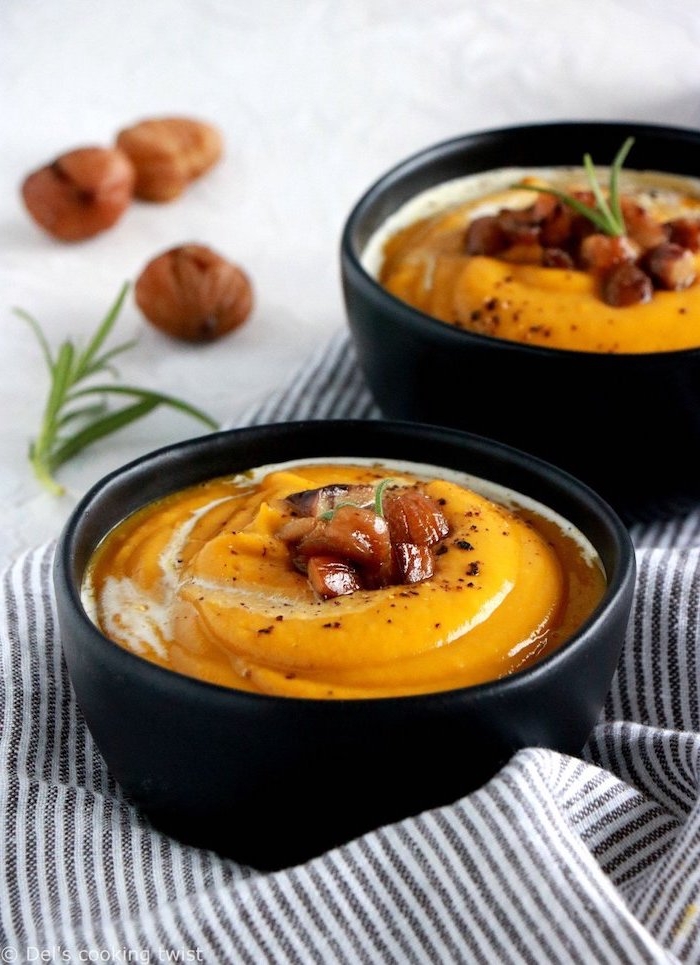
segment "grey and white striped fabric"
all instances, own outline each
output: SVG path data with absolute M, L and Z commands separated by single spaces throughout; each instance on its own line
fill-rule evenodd
M 61 656 L 50 583 L 53 544 L 28 552 L 2 574 L 0 646 L 0 962 L 80 962 L 337 963 L 619 963 L 700 962 L 700 506 L 676 517 L 632 525 L 638 555 L 639 585 L 622 659 L 604 713 L 579 759 L 536 748 L 522 751 L 485 787 L 463 799 L 367 835 L 301 866 L 268 875 L 180 844 L 152 830 L 111 779 L 77 710 Z M 339 338 L 274 398 L 242 415 L 238 423 L 298 419 L 377 416 L 346 339 Z

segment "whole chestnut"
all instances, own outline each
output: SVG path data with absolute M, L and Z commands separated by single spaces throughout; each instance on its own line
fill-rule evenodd
M 68 242 L 85 240 L 110 228 L 117 222 L 132 201 L 135 181 L 135 169 L 129 158 L 120 149 L 89 146 L 68 151 L 30 174 L 22 182 L 21 193 L 26 209 L 35 222 L 53 237 Z
M 146 319 L 156 327 L 174 338 L 194 342 L 212 341 L 240 326 L 249 317 L 253 300 L 252 286 L 248 275 L 239 267 L 204 245 L 186 244 L 168 250 L 151 260 L 142 271 L 135 284 L 135 300 Z
M 118 132 L 116 145 L 129 156 L 136 169 L 135 196 L 142 200 L 157 202 L 167 202 L 179 196 L 191 182 L 206 172 L 220 159 L 223 149 L 223 139 L 218 129 L 209 123 L 185 117 L 163 117 L 143 120 Z

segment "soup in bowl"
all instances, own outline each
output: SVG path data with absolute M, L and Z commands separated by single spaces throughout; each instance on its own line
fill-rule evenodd
M 260 467 L 185 488 L 134 513 L 104 538 L 88 568 L 82 591 L 85 607 L 106 636 L 161 666 L 216 684 L 269 695 L 327 699 L 373 698 L 449 690 L 497 679 L 534 663 L 570 637 L 599 604 L 605 589 L 605 568 L 590 542 L 564 519 L 531 499 L 463 473 L 403 461 L 373 460 L 369 462 L 296 462 Z
M 602 708 L 625 635 L 635 579 L 634 552 L 625 526 L 608 504 L 578 480 L 517 450 L 454 430 L 403 423 L 326 421 L 265 426 L 213 434 L 152 453 L 100 481 L 76 509 L 58 543 L 55 580 L 62 644 L 77 700 L 107 765 L 130 798 L 158 827 L 189 843 L 211 848 L 258 867 L 278 867 L 306 859 L 369 829 L 455 799 L 487 781 L 519 748 L 535 744 L 577 754 Z
M 343 233 L 341 259 L 347 312 L 360 366 L 384 415 L 455 426 L 503 440 L 561 465 L 594 486 L 625 515 L 678 498 L 696 500 L 700 491 L 690 452 L 700 437 L 700 228 L 700 132 L 651 125 L 583 122 L 533 125 L 483 132 L 441 143 L 403 161 L 371 186 L 350 214 Z

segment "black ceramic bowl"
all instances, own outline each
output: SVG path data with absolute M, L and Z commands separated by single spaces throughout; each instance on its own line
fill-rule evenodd
M 584 152 L 590 152 L 596 164 L 609 164 L 628 135 L 636 139 L 625 168 L 658 170 L 697 177 L 700 173 L 700 131 L 644 124 L 605 122 L 535 124 L 474 133 L 432 146 L 400 163 L 370 186 L 349 215 L 341 241 L 341 271 L 349 323 L 362 371 L 385 417 L 450 425 L 503 441 L 564 467 L 594 487 L 624 515 L 677 499 L 700 499 L 700 476 L 693 466 L 700 441 L 700 349 L 648 354 L 603 354 L 542 348 L 470 333 L 429 317 L 386 292 L 362 265 L 362 254 L 371 236 L 401 205 L 427 188 L 461 176 L 507 167 L 581 165 Z
M 617 514 L 589 488 L 551 466 L 505 446 L 451 429 L 400 423 L 319 421 L 246 428 L 213 434 L 154 452 L 107 476 L 84 497 L 66 525 L 58 545 L 54 574 L 62 647 L 78 703 L 108 767 L 129 798 L 160 828 L 184 841 L 213 849 L 259 868 L 274 868 L 300 861 L 377 826 L 456 799 L 484 783 L 519 749 L 532 744 L 575 754 L 580 751 L 598 717 L 615 670 L 630 613 L 635 576 L 635 556 L 627 531 Z M 457 469 L 506 485 L 547 505 L 577 526 L 598 550 L 608 574 L 607 592 L 593 615 L 564 646 L 532 668 L 492 683 L 428 695 L 356 700 L 320 700 L 262 696 L 208 684 L 161 668 L 112 643 L 90 620 L 81 602 L 80 590 L 87 563 L 102 538 L 128 514 L 169 493 L 206 479 L 272 463 L 318 457 L 406 459 Z

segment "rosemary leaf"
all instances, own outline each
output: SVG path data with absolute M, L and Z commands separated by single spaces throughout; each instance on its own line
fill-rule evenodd
M 63 405 L 72 380 L 72 368 L 74 356 L 74 347 L 70 341 L 66 341 L 61 346 L 52 369 L 52 384 L 46 407 L 45 416 L 48 423 L 53 425 Z
M 56 470 L 84 448 L 146 415 L 161 405 L 173 408 L 201 422 L 211 430 L 219 428 L 218 423 L 203 411 L 176 397 L 142 388 L 114 383 L 103 384 L 85 383 L 100 372 L 116 377 L 118 374 L 112 363 L 115 356 L 133 347 L 137 343 L 132 340 L 102 351 L 124 304 L 129 285 L 125 283 L 85 348 L 79 352 L 69 338 L 59 346 L 55 356 L 39 323 L 26 311 L 16 308 L 15 313 L 30 325 L 40 345 L 50 380 L 49 391 L 37 437 L 29 443 L 29 459 L 37 479 L 52 493 L 61 494 L 64 490 L 54 477 Z M 132 402 L 114 411 L 109 410 L 107 399 L 116 395 L 127 396 Z M 68 426 L 76 426 L 73 434 L 64 434 Z M 88 400 L 88 404 L 74 404 L 82 400 Z
M 91 362 L 86 369 L 83 377 L 86 378 L 94 374 L 99 371 L 105 371 L 117 376 L 117 370 L 111 363 L 112 359 L 119 354 L 129 350 L 138 344 L 136 340 L 131 340 L 112 348 L 97 359 Z
M 619 175 L 625 160 L 634 143 L 634 138 L 629 137 L 623 144 L 615 158 L 612 165 L 610 177 L 610 202 L 615 217 L 621 229 L 621 234 L 624 234 L 625 230 L 624 218 L 621 210 L 619 190 Z
M 511 187 L 552 195 L 589 220 L 604 233 L 614 237 L 624 235 L 626 228 L 620 205 L 619 188 L 619 177 L 622 166 L 634 142 L 634 138 L 630 137 L 625 140 L 611 164 L 607 199 L 601 189 L 591 155 L 586 153 L 583 159 L 583 166 L 592 192 L 596 201 L 595 208 L 586 204 L 568 193 L 546 186 L 540 186 L 521 183 L 516 183 Z
M 76 367 L 74 381 L 78 382 L 88 374 L 98 370 L 103 367 L 103 363 L 96 357 L 99 350 L 112 330 L 123 305 L 128 289 L 128 284 L 124 283 L 115 301 L 106 314 L 83 353 L 79 357 Z M 119 351 L 123 347 L 121 346 L 111 352 Z
M 33 330 L 35 335 L 41 346 L 46 366 L 50 371 L 53 367 L 53 360 L 49 344 L 39 324 L 35 318 L 27 312 L 22 309 L 16 308 L 15 314 L 27 322 Z
M 152 411 L 159 403 L 154 399 L 143 399 L 137 402 L 118 410 L 109 413 L 91 422 L 81 430 L 64 440 L 52 450 L 49 463 L 52 472 L 89 445 L 123 427 L 133 422 Z
M 390 478 L 384 478 L 377 486 L 375 492 L 374 508 L 377 515 L 383 517 L 384 514 L 383 509 L 383 497 L 385 489 L 394 481 Z
M 538 186 L 519 183 L 512 186 L 515 188 L 532 191 L 536 193 L 544 193 L 552 195 L 560 200 L 578 213 L 584 216 L 603 232 L 607 232 L 608 225 L 604 215 L 595 209 L 576 198 L 566 193 L 550 187 Z
M 68 425 L 77 421 L 93 419 L 101 416 L 107 411 L 106 401 L 102 400 L 95 403 L 78 408 L 63 412 L 57 424 L 60 429 L 64 429 Z
M 586 154 L 583 160 L 584 166 L 588 179 L 590 187 L 596 201 L 597 209 L 602 215 L 604 223 L 607 227 L 608 233 L 621 234 L 624 230 L 624 225 L 621 231 L 619 224 L 615 223 L 614 218 L 600 187 L 597 177 L 595 168 L 590 154 Z
M 154 406 L 165 405 L 183 412 L 204 423 L 209 429 L 214 430 L 218 428 L 218 423 L 203 411 L 176 397 L 132 386 L 103 384 L 74 392 L 70 395 L 71 400 L 96 392 L 107 394 L 117 394 L 128 395 L 143 401 L 152 402 Z

